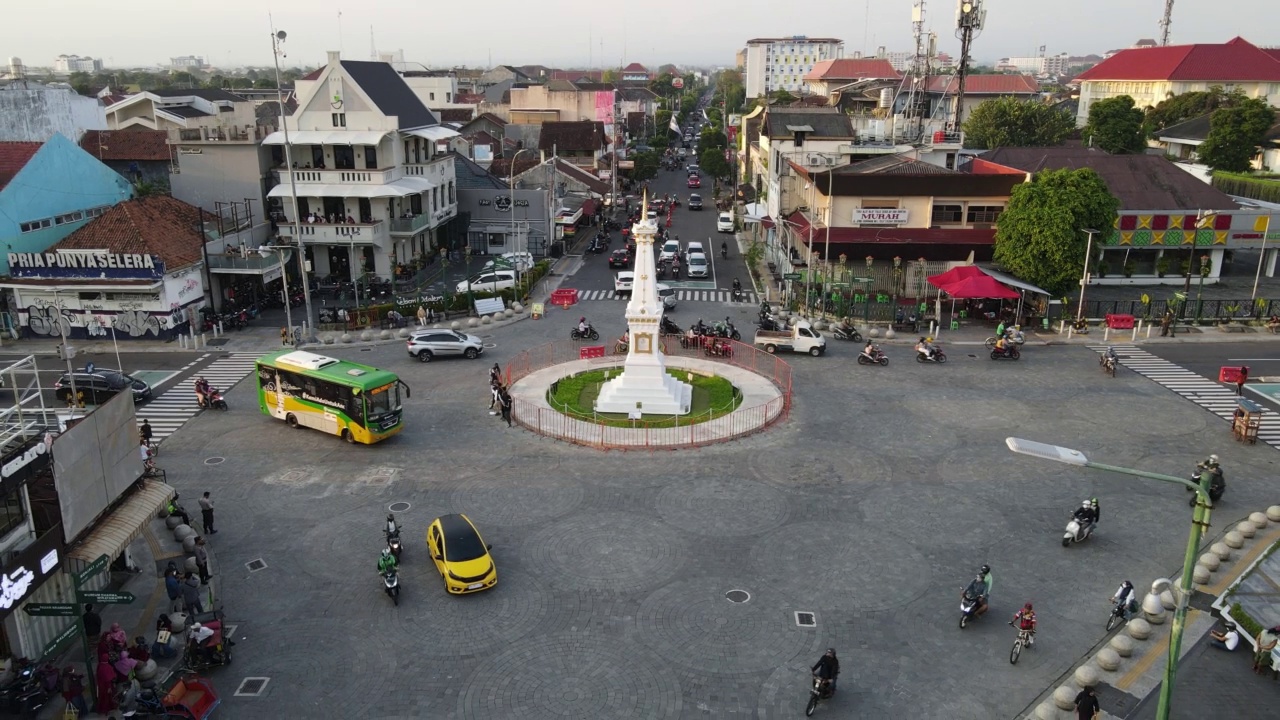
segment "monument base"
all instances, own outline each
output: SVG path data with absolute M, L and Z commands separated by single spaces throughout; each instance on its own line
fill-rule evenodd
M 655 367 L 636 367 L 625 369 L 622 375 L 604 383 L 595 403 L 595 410 L 599 412 L 629 414 L 639 409 L 643 415 L 684 415 L 690 413 L 692 386 L 671 376 L 660 365 Z

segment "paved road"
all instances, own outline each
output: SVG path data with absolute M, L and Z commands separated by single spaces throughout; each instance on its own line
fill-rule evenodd
M 1274 491 L 1251 479 L 1271 476 L 1274 449 L 1231 444 L 1215 417 L 1134 373 L 1104 379 L 1085 347 L 1027 348 L 1022 361 L 997 363 L 958 347 L 947 366 L 920 365 L 892 346 L 889 368 L 857 367 L 853 345 L 835 345 L 825 358 L 795 357 L 795 412 L 780 428 L 734 443 L 681 453 L 606 454 L 551 442 L 497 422 L 486 412 L 485 369 L 547 339 L 547 328 L 567 327 L 579 312 L 551 309 L 547 318 L 486 332 L 494 346 L 479 362 L 411 363 L 399 345 L 331 352 L 397 370 L 414 389 L 404 433 L 379 447 L 359 447 L 270 420 L 256 412 L 247 382 L 230 392 L 231 412 L 199 415 L 166 442 L 165 463 L 180 492 L 217 491 L 220 501 L 219 559 L 228 614 L 246 633 L 234 667 L 212 672 L 232 716 L 512 718 L 575 717 L 794 717 L 805 700 L 805 669 L 830 645 L 843 657 L 842 695 L 819 711 L 826 717 L 1011 718 L 1099 641 L 1108 598 L 1120 578 L 1142 583 L 1180 566 L 1188 516 L 1183 493 L 1158 485 L 1010 456 L 1002 440 L 1012 433 L 1079 447 L 1098 460 L 1181 474 L 1208 452 L 1218 452 L 1237 478 L 1229 508 L 1246 512 L 1273 502 Z M 467 598 L 446 597 L 418 539 L 436 514 L 468 512 L 493 545 L 501 579 L 495 590 Z M 402 605 L 392 608 L 374 574 L 379 520 L 393 502 L 408 502 Z M 992 615 L 965 631 L 956 628 L 958 593 L 971 572 L 984 561 L 996 568 Z M 1095 494 L 1107 508 L 1101 532 L 1086 545 L 1063 550 L 1057 541 L 1066 515 L 1081 499 Z M 1013 633 L 1000 620 L 1030 598 L 1041 617 L 1040 641 L 1014 668 L 1006 660 Z M 621 332 L 620 304 L 601 302 L 593 315 L 604 334 Z M 263 696 L 235 698 L 230 690 L 248 676 L 272 678 Z M 814 613 L 817 627 L 798 627 L 796 612 Z M 731 589 L 751 594 L 744 604 L 728 600 Z M 267 567 L 253 572 L 244 565 L 257 558 Z

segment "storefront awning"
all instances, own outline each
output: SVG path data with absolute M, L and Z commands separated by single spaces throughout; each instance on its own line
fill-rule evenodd
M 175 492 L 172 486 L 162 482 L 144 479 L 140 488 L 128 495 L 121 503 L 104 515 L 82 541 L 78 543 L 67 553 L 67 557 L 78 559 L 86 563 L 92 562 L 104 554 L 111 558 L 118 556 L 168 502 Z
M 288 143 L 293 145 L 376 145 L 389 133 L 385 131 L 326 131 L 289 131 Z M 276 131 L 267 136 L 263 141 L 263 145 L 285 145 L 285 131 Z
M 298 197 L 349 197 L 360 198 L 405 197 L 429 191 L 438 185 L 424 178 L 418 177 L 405 177 L 390 183 L 380 185 L 364 184 L 317 184 L 305 183 L 298 186 Z M 267 197 L 290 197 L 290 186 L 286 183 L 281 183 L 272 188 Z
M 441 126 L 433 126 L 405 131 L 406 134 L 427 139 L 433 141 L 441 141 L 460 136 L 460 133 L 449 128 Z

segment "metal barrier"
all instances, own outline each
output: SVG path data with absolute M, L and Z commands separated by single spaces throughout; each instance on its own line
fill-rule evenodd
M 673 427 L 655 427 L 656 422 L 636 421 L 632 426 L 616 426 L 586 418 L 574 417 L 528 401 L 516 399 L 516 409 L 520 422 L 538 433 L 584 446 L 617 449 L 639 449 L 701 446 L 735 439 L 764 429 L 788 416 L 791 408 L 793 375 L 791 366 L 782 359 L 742 342 L 728 341 L 733 349 L 731 356 L 708 355 L 700 345 L 682 349 L 676 336 L 666 336 L 667 355 L 699 358 L 738 367 L 769 379 L 781 392 L 781 396 L 751 407 L 740 406 L 730 413 L 708 421 Z M 506 374 L 507 384 L 513 383 L 538 370 L 579 359 L 580 343 L 569 342 L 550 342 L 519 353 L 507 363 Z

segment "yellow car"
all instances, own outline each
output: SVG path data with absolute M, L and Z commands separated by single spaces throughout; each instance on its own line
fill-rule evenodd
M 461 514 L 449 514 L 437 518 L 430 526 L 427 533 L 427 542 L 430 553 L 439 572 L 444 580 L 447 591 L 451 594 L 466 594 L 488 589 L 497 584 L 496 568 L 489 552 L 493 547 L 485 544 L 478 531 L 467 517 Z

